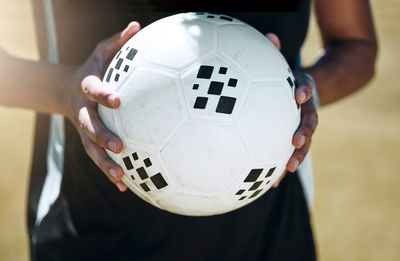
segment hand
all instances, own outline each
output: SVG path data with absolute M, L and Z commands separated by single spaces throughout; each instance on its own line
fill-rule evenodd
M 123 146 L 122 141 L 107 129 L 100 120 L 97 111 L 97 104 L 101 104 L 110 108 L 118 108 L 120 104 L 120 99 L 119 94 L 104 87 L 101 79 L 110 61 L 116 53 L 123 45 L 127 41 L 140 30 L 140 25 L 136 22 L 131 22 L 125 30 L 99 43 L 92 54 L 83 65 L 72 71 L 72 83 L 69 83 L 69 87 L 65 92 L 66 101 L 64 105 L 64 113 L 71 121 L 79 132 L 82 142 L 87 153 L 99 168 L 103 171 L 110 181 L 116 185 L 120 191 L 126 191 L 127 187 L 121 180 L 124 175 L 122 168 L 109 158 L 104 149 L 107 149 L 116 153 L 121 153 Z
M 302 163 L 310 148 L 311 142 L 311 138 L 316 128 L 318 121 L 317 112 L 312 100 L 312 94 L 313 84 L 309 78 L 301 71 L 295 71 L 294 74 L 297 83 L 295 95 L 297 103 L 301 105 L 301 122 L 299 127 L 293 136 L 292 143 L 295 148 L 295 150 L 287 164 L 286 169 L 277 181 L 271 186 L 274 188 L 278 187 L 279 183 L 285 176 L 287 172 L 295 172 L 298 166 Z M 270 33 L 265 36 L 280 50 L 280 43 L 279 38 L 274 34 Z

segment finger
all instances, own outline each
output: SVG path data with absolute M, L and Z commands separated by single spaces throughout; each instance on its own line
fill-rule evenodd
M 127 27 L 121 32 L 120 32 L 109 38 L 103 41 L 97 46 L 96 51 L 97 51 L 103 54 L 112 54 L 117 52 L 129 39 L 139 31 L 141 27 L 139 23 L 135 21 L 130 23 L 129 23 Z
M 108 130 L 106 128 L 102 123 L 99 118 L 96 110 L 93 107 L 88 106 L 80 108 L 78 116 L 79 122 L 80 127 L 87 136 L 94 142 L 99 145 L 103 148 L 109 149 L 111 151 L 115 153 L 119 153 L 122 151 L 123 145 L 122 141 L 115 135 Z
M 272 185 L 272 188 L 276 188 L 280 185 L 279 184 L 283 179 L 286 175 L 287 174 L 287 170 L 285 170 L 275 183 Z
M 295 151 L 289 160 L 287 164 L 287 170 L 290 172 L 295 172 L 298 167 L 303 161 L 309 150 L 310 149 L 311 141 L 309 141 L 303 145 L 300 149 L 296 149 Z
M 312 136 L 316 129 L 318 122 L 318 117 L 314 106 L 313 105 L 311 100 L 310 100 L 305 104 L 303 105 L 302 110 L 302 117 L 300 125 L 293 136 L 292 142 L 293 146 L 298 149 L 302 147 L 304 144 L 310 140 Z
M 128 40 L 134 35 L 141 29 L 141 25 L 138 22 L 134 21 L 132 22 L 130 22 L 126 28 L 121 32 L 121 41 L 124 43 Z
M 95 102 L 103 105 L 110 108 L 118 108 L 120 105 L 120 97 L 118 93 L 112 91 L 108 88 L 104 87 L 102 82 L 98 76 L 93 75 L 89 75 L 84 78 L 81 83 L 81 88 L 86 97 Z
M 106 176 L 113 184 L 117 186 L 120 191 L 126 191 L 126 185 L 121 182 L 122 179 L 124 175 L 123 169 L 108 157 L 104 150 L 99 145 L 95 143 L 86 136 L 85 135 L 81 135 L 82 140 L 84 147 L 86 151 L 89 156 L 98 167 L 104 172 Z M 121 183 L 124 185 L 122 187 Z
M 296 88 L 296 90 L 295 94 L 297 103 L 302 104 L 303 104 L 309 100 L 312 96 L 312 88 L 313 88 L 312 84 L 302 84 Z
M 277 35 L 273 33 L 269 33 L 265 35 L 267 36 L 266 37 L 273 43 L 275 47 L 279 50 L 281 49 L 281 44 L 279 39 Z

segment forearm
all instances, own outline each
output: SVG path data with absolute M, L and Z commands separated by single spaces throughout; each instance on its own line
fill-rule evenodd
M 340 99 L 356 91 L 365 85 L 373 76 L 376 56 L 376 43 L 366 41 L 350 40 L 344 41 L 339 41 L 327 44 L 326 52 L 317 63 L 310 67 L 304 69 L 304 71 L 312 75 L 316 83 L 321 105 L 324 105 Z
M 60 65 L 56 65 L 43 62 L 30 61 L 10 56 L 4 53 L 0 54 L 0 105 L 25 108 L 47 113 L 63 113 L 63 105 L 65 98 L 65 91 L 68 80 L 71 76 L 73 71 L 72 67 Z
M 364 86 L 373 77 L 377 50 L 377 42 L 372 15 L 368 0 L 314 0 L 316 16 L 319 27 L 326 52 L 315 65 L 305 69 L 309 73 L 313 76 L 317 86 L 321 104 L 327 104 L 340 99 L 354 92 Z

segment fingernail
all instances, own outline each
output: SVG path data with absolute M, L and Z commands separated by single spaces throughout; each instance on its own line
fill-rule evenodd
M 121 192 L 125 191 L 126 187 L 126 185 L 121 182 L 119 182 L 116 184 L 118 188 Z
M 292 161 L 294 162 L 293 163 L 294 169 L 298 169 L 297 168 L 299 164 L 299 161 L 296 159 Z
M 115 169 L 111 168 L 109 171 L 110 175 L 111 175 L 115 178 L 117 178 L 117 173 Z
M 111 151 L 116 152 L 116 148 L 117 146 L 115 141 L 111 140 L 108 142 L 108 146 Z
M 306 93 L 302 91 L 301 93 L 300 91 L 299 98 L 301 102 L 304 102 L 306 98 Z
M 109 96 L 108 95 L 107 101 L 111 106 L 116 107 L 120 104 L 118 104 L 117 96 L 113 94 Z
M 300 135 L 299 138 L 300 147 L 301 145 L 302 147 L 305 141 L 305 136 L 304 135 Z

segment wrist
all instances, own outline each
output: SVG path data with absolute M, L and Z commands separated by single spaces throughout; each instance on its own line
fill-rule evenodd
M 304 72 L 304 76 L 311 82 L 312 86 L 312 99 L 313 103 L 316 108 L 320 106 L 320 103 L 319 96 L 316 84 L 314 79 L 311 74 L 305 73 Z
M 75 90 L 74 86 L 77 81 L 77 67 L 75 66 L 62 65 L 58 65 L 58 78 L 53 89 L 53 95 L 55 102 L 54 107 L 55 105 L 55 112 L 63 115 L 67 117 L 69 112 L 73 102 L 73 93 Z

